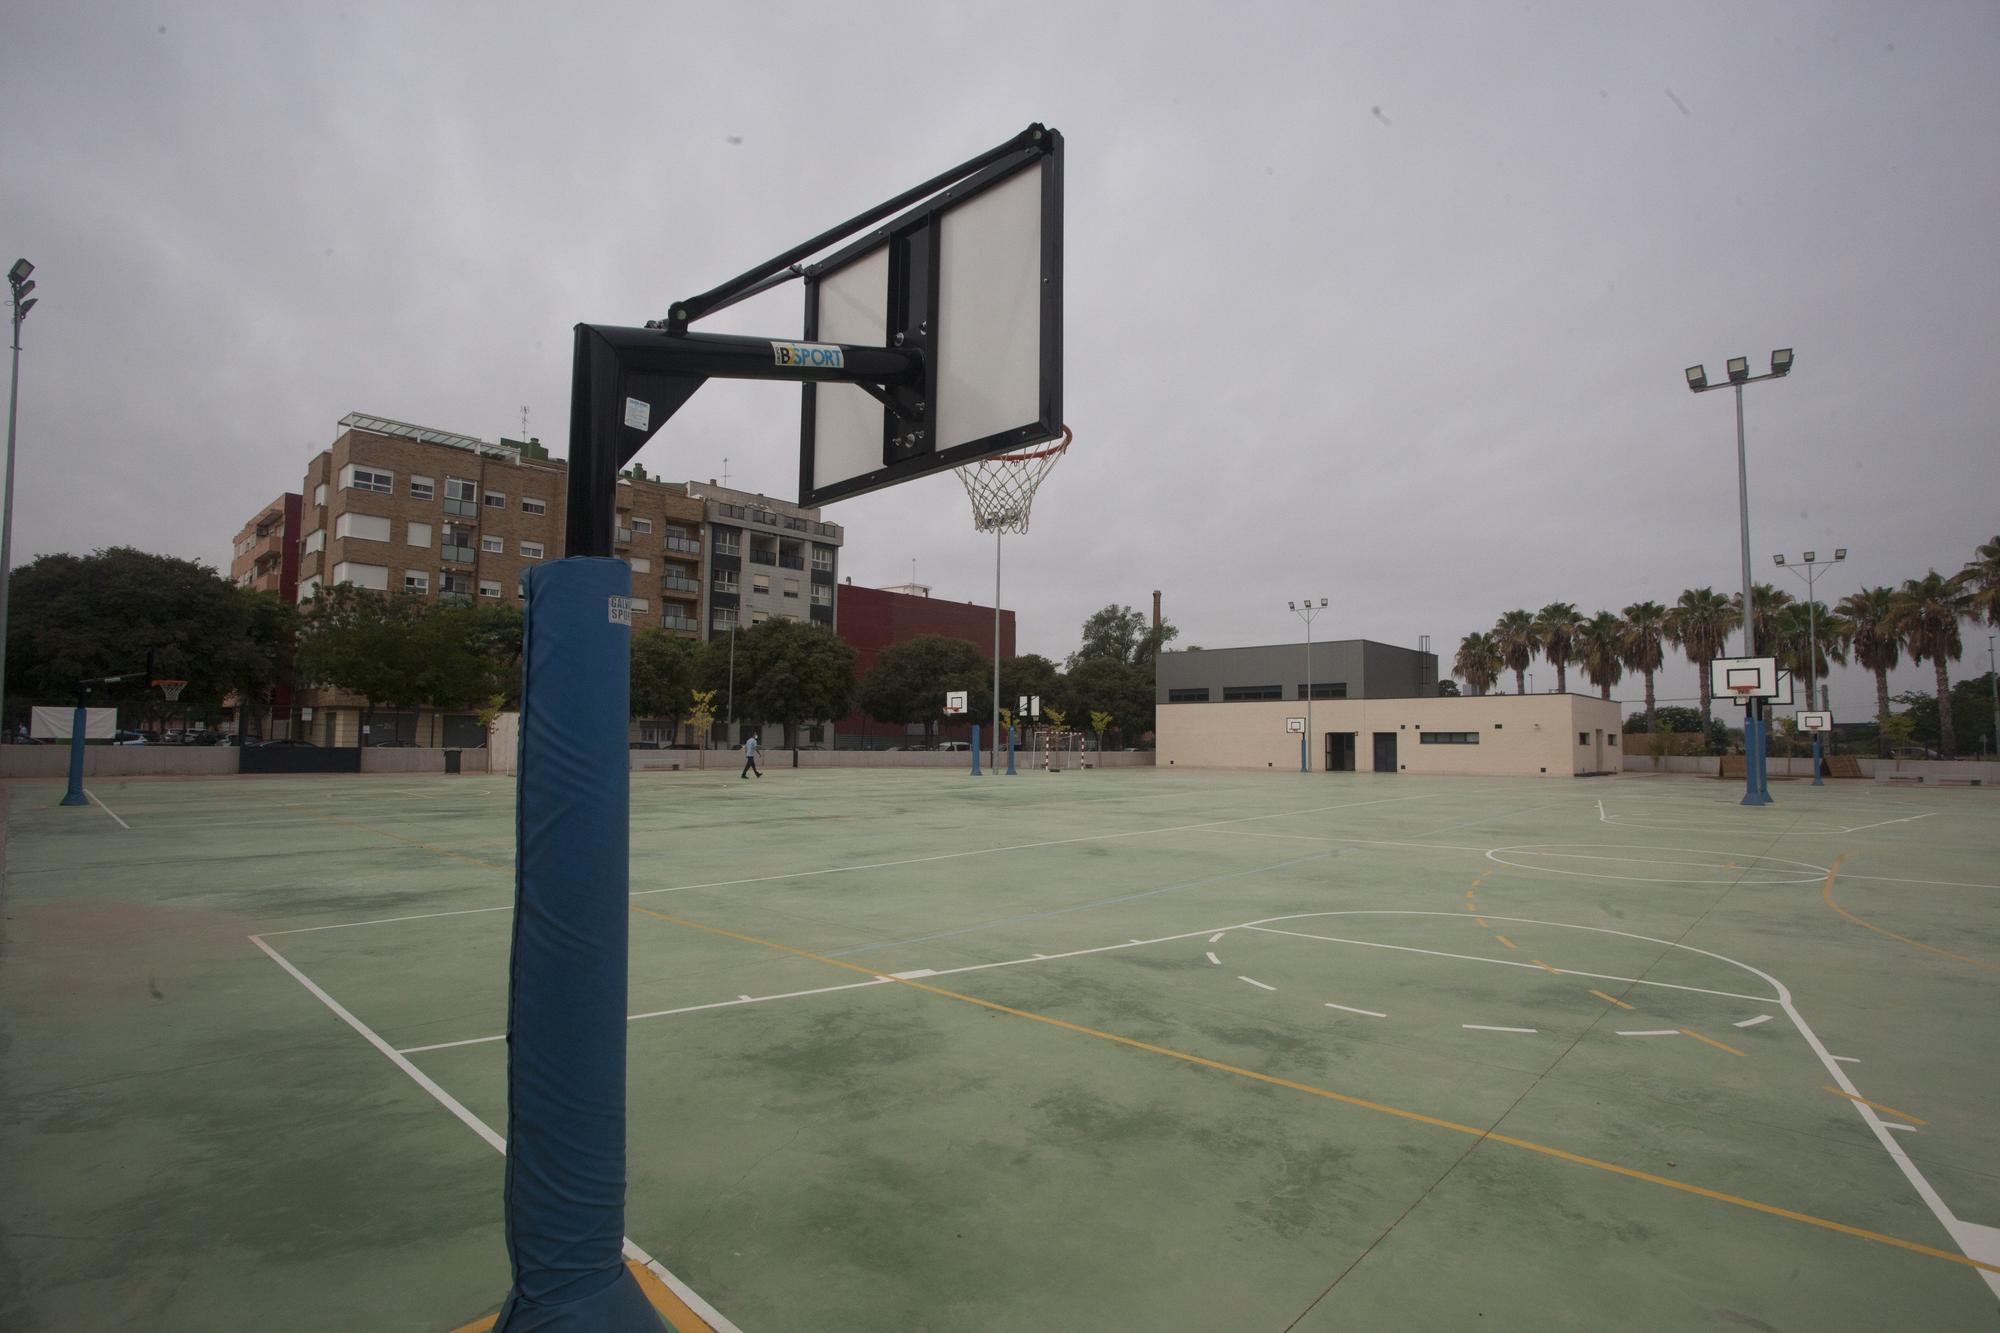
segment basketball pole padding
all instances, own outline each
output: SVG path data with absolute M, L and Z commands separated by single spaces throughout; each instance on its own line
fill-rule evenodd
M 506 1241 L 513 1283 L 495 1325 L 496 1333 L 580 1333 L 584 1330 L 657 1333 L 665 1326 L 624 1264 L 626 1011 L 629 916 L 629 565 L 617 559 L 574 556 L 527 571 L 516 810 L 517 874 L 510 970 L 505 1187 Z

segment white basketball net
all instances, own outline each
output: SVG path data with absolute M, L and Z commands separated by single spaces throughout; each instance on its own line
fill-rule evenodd
M 988 457 L 955 469 L 972 503 L 977 531 L 1028 532 L 1030 507 L 1038 486 L 1073 439 L 1071 429 L 1064 425 L 1062 440 L 1039 449 Z

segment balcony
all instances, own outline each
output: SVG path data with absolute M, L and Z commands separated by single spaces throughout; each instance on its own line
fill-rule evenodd
M 634 535 L 631 527 L 615 527 L 615 542 L 619 545 L 628 546 L 632 543 Z
M 699 622 L 691 617 L 669 613 L 663 613 L 662 620 L 663 628 L 670 630 L 679 630 L 693 632 L 698 632 L 700 628 Z
M 699 558 L 701 551 L 701 544 L 699 539 L 670 535 L 665 538 L 665 547 L 668 552 Z
M 473 564 L 475 559 L 473 548 L 469 546 L 457 545 L 446 545 L 441 547 L 440 557 L 443 561 L 467 564 Z
M 842 530 L 839 525 L 822 522 L 812 523 L 812 529 L 816 534 L 828 537 L 838 541 L 842 536 Z
M 701 587 L 698 581 L 667 574 L 662 580 L 663 592 L 667 595 L 677 595 L 691 597 L 700 596 Z
M 806 519 L 790 516 L 785 516 L 782 521 L 785 528 L 797 531 L 806 532 L 811 530 L 812 525 Z
M 752 512 L 750 516 L 754 522 L 773 527 L 778 526 L 778 516 L 770 511 L 758 510 Z
M 749 557 L 750 563 L 770 567 L 774 567 L 776 563 L 776 554 L 770 551 L 753 549 Z
M 806 567 L 803 557 L 793 554 L 780 554 L 778 562 L 781 567 L 796 570 L 802 570 Z

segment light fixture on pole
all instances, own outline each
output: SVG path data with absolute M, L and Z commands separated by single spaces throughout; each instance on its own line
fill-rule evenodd
M 1306 731 L 1301 738 L 1300 768 L 1302 773 L 1310 771 L 1309 758 L 1310 741 L 1313 734 L 1311 705 L 1314 692 L 1310 663 L 1311 655 L 1311 625 L 1313 618 L 1327 608 L 1328 599 L 1321 596 L 1316 606 L 1310 597 L 1300 602 L 1288 602 L 1288 607 L 1306 623 L 1305 652 L 1305 682 L 1303 688 L 1306 704 Z
M 1807 709 L 1815 711 L 1818 707 L 1816 624 L 1817 605 L 1814 592 L 1814 585 L 1818 571 L 1845 560 L 1848 548 L 1836 548 L 1830 560 L 1820 560 L 1814 550 L 1803 551 L 1800 563 L 1790 564 L 1782 553 L 1774 556 L 1776 565 L 1789 570 L 1806 581 L 1808 589 L 1809 637 L 1807 657 L 1808 676 Z M 1813 785 L 1824 785 L 1821 774 L 1821 734 L 1815 730 L 1812 737 Z
M 30 278 L 35 266 L 24 258 L 19 258 L 8 272 L 12 295 L 12 363 L 4 479 L 4 509 L 0 511 L 0 717 L 4 717 L 5 691 L 5 651 L 11 578 L 11 533 L 15 486 L 15 447 L 22 323 L 37 300 L 30 295 L 36 285 Z
M 1750 376 L 1746 357 L 1733 357 L 1727 361 L 1728 386 L 1735 391 L 1736 407 L 1743 614 L 1743 657 L 1756 656 L 1754 611 L 1747 496 L 1747 463 L 1743 420 L 1742 389 L 1745 384 L 1783 377 L 1793 369 L 1794 355 L 1792 348 L 1780 348 L 1771 353 L 1771 372 L 1760 376 Z M 1745 726 L 1746 790 L 1742 805 L 1762 805 L 1770 802 L 1765 770 L 1764 701 L 1753 698 L 1747 701 Z M 1687 386 L 1697 394 L 1726 386 L 1708 383 L 1704 366 L 1696 365 L 1685 369 Z

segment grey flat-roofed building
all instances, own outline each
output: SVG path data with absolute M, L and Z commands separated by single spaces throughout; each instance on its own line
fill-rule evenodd
M 1156 703 L 1229 702 L 1268 700 L 1302 700 L 1307 698 L 1307 650 L 1303 640 L 1295 643 L 1219 649 L 1198 649 L 1163 653 L 1157 660 Z M 1313 642 L 1310 653 L 1312 699 L 1375 699 L 1436 697 L 1439 664 L 1435 654 L 1362 639 Z

